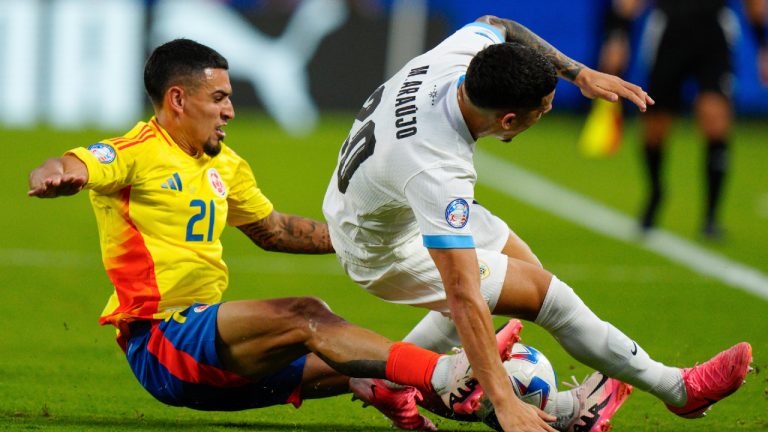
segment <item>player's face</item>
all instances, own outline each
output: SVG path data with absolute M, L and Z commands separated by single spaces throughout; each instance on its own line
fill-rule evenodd
M 555 92 L 553 91 L 542 99 L 542 103 L 539 107 L 529 111 L 517 114 L 511 117 L 507 115 L 501 117 L 496 126 L 496 130 L 493 135 L 498 139 L 504 142 L 509 142 L 515 137 L 529 128 L 539 121 L 543 115 L 551 111 Z
M 234 109 L 230 97 L 232 90 L 228 73 L 225 69 L 210 69 L 205 70 L 204 76 L 198 86 L 187 95 L 186 105 L 184 109 L 185 115 L 185 129 L 190 140 L 201 148 L 208 156 L 216 156 L 221 150 L 221 144 L 226 134 L 223 129 L 227 122 L 235 116 Z

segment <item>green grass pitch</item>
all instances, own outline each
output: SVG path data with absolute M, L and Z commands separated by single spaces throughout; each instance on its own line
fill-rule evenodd
M 117 130 L 65 132 L 42 129 L 34 131 L 1 130 L 4 144 L 0 221 L 3 231 L 0 252 L 0 430 L 103 431 L 137 430 L 144 431 L 330 431 L 391 430 L 387 421 L 372 408 L 363 409 L 348 396 L 307 401 L 300 410 L 285 406 L 234 413 L 211 413 L 168 407 L 154 400 L 135 381 L 110 329 L 96 324 L 111 289 L 100 262 L 95 221 L 86 196 L 45 200 L 26 198 L 28 172 L 44 160 L 67 149 L 119 134 Z M 714 407 L 706 419 L 692 421 L 677 419 L 652 397 L 636 391 L 613 420 L 615 431 L 687 431 L 768 430 L 768 302 L 626 242 L 599 235 L 485 186 L 482 171 L 476 197 L 510 224 L 531 246 L 548 269 L 570 284 L 600 316 L 620 327 L 660 361 L 673 365 L 692 365 L 743 339 L 753 344 L 755 371 L 741 391 Z M 697 240 L 703 194 L 699 185 L 703 174 L 700 138 L 689 120 L 680 123 L 672 136 L 666 173 L 670 188 L 660 225 L 695 244 L 768 274 L 768 128 L 763 120 L 745 120 L 735 125 L 732 169 L 723 215 L 728 237 L 720 244 Z M 369 327 L 393 339 L 401 338 L 424 314 L 421 310 L 387 304 L 362 291 L 343 275 L 334 257 L 293 256 L 261 252 L 236 230 L 228 229 L 224 234 L 225 258 L 230 265 L 231 284 L 225 300 L 314 294 L 326 300 L 335 311 L 352 322 Z M 627 119 L 625 144 L 616 156 L 605 160 L 581 159 L 574 143 L 583 117 L 552 115 L 510 144 L 482 140 L 478 148 L 531 170 L 562 186 L 634 218 L 645 188 L 639 154 L 636 118 Z M 289 137 L 263 116 L 242 114 L 228 126 L 228 143 L 251 163 L 260 186 L 280 210 L 319 218 L 325 188 L 352 118 L 350 114 L 326 115 L 315 133 L 303 138 Z M 523 333 L 524 341 L 542 350 L 554 365 L 560 379 L 585 376 L 590 370 L 571 359 L 546 332 L 529 323 Z M 488 430 L 481 424 L 460 423 L 433 417 L 443 431 Z

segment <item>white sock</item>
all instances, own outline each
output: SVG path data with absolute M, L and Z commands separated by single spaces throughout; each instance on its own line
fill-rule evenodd
M 420 347 L 439 353 L 444 353 L 456 346 L 460 345 L 460 340 L 454 323 L 451 319 L 436 311 L 430 311 L 409 333 L 402 341 L 412 343 Z
M 651 359 L 644 350 L 610 323 L 600 320 L 583 302 L 568 285 L 553 276 L 548 292 L 535 322 L 550 332 L 566 351 L 581 362 L 612 377 L 628 383 L 642 390 L 648 391 L 669 404 L 682 405 L 686 398 L 685 389 L 679 369 L 666 366 Z
M 578 402 L 573 396 L 572 391 L 559 391 L 556 397 L 554 406 L 548 405 L 545 408 L 545 412 L 558 418 L 556 422 L 550 424 L 553 428 L 560 430 L 564 430 L 571 422 L 579 407 Z
M 431 378 L 431 383 L 434 390 L 437 394 L 442 394 L 448 388 L 449 380 L 453 366 L 452 361 L 454 356 L 445 355 L 440 357 L 433 371 L 433 374 Z

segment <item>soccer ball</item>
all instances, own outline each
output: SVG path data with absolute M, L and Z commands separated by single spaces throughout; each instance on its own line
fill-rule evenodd
M 511 349 L 511 357 L 503 363 L 517 397 L 523 401 L 539 408 L 550 414 L 554 412 L 557 394 L 556 375 L 549 361 L 544 355 L 534 348 L 517 342 Z M 485 395 L 479 400 L 481 407 L 473 413 L 468 415 L 455 412 L 452 408 L 453 397 L 450 401 L 434 393 L 424 393 L 419 405 L 440 416 L 460 421 L 475 422 L 481 421 L 495 430 L 502 430 L 495 415 L 494 409 L 489 399 Z M 477 380 L 472 380 L 461 394 L 468 395 L 477 384 Z
M 554 410 L 557 393 L 557 380 L 555 372 L 549 360 L 540 352 L 534 348 L 521 343 L 517 343 L 512 346 L 511 358 L 503 363 L 517 397 L 523 401 L 551 414 Z M 493 429 L 502 430 L 497 420 L 493 406 L 487 397 L 482 397 L 480 409 L 474 413 L 477 418 Z

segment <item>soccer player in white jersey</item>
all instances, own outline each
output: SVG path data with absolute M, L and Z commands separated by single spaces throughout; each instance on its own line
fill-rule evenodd
M 577 85 L 585 96 L 617 101 L 625 97 L 644 111 L 653 101 L 640 87 L 591 69 L 571 59 L 516 22 L 486 15 L 456 32 L 430 51 L 413 59 L 370 96 L 359 113 L 342 148 L 323 205 L 333 245 L 345 272 L 366 290 L 387 301 L 432 309 L 405 340 L 440 352 L 461 341 L 486 396 L 492 401 L 504 430 L 551 430 L 543 414 L 515 399 L 495 349 L 491 314 L 517 316 L 534 322 L 548 330 L 573 357 L 587 365 L 657 396 L 675 413 L 684 417 L 699 417 L 714 403 L 739 388 L 751 363 L 751 346 L 743 342 L 694 368 L 680 369 L 656 362 L 630 338 L 594 314 L 569 286 L 545 270 L 531 250 L 504 222 L 474 201 L 475 171 L 472 160 L 476 139 L 489 135 L 506 142 L 530 127 L 552 108 L 557 75 Z M 593 406 L 583 407 L 575 400 L 572 408 L 589 414 L 567 428 L 597 431 L 616 408 L 611 388 L 598 379 L 593 392 L 605 396 Z

